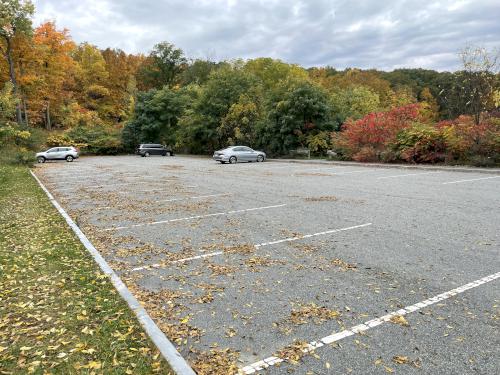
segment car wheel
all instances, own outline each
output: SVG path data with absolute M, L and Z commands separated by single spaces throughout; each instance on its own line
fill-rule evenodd
M 45 157 L 41 156 L 37 158 L 37 162 L 40 163 L 45 163 L 46 160 Z
M 150 155 L 150 153 L 149 152 L 145 152 L 144 155 L 144 157 L 149 157 Z
M 67 156 L 65 157 L 67 158 L 65 158 L 67 162 L 72 162 L 74 160 L 73 156 L 69 155 Z
M 234 164 L 237 162 L 237 158 L 235 156 L 231 156 L 229 159 L 229 163 Z
M 264 160 L 264 156 L 262 155 L 258 155 L 257 160 L 257 162 L 263 162 Z

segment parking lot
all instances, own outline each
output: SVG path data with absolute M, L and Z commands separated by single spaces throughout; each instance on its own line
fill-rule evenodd
M 160 327 L 194 368 L 215 374 L 245 373 L 288 374 L 385 374 L 389 373 L 464 374 L 499 374 L 500 368 L 500 174 L 358 166 L 274 162 L 222 165 L 201 157 L 152 157 L 118 156 L 114 157 L 84 157 L 72 163 L 61 162 L 39 165 L 34 171 L 145 307 Z

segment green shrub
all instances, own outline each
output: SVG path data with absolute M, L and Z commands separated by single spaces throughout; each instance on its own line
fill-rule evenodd
M 20 164 L 27 165 L 32 164 L 35 160 L 35 152 L 27 149 L 23 147 L 21 147 L 14 145 L 7 145 L 0 148 L 0 164 L 12 165 L 16 164 Z
M 120 153 L 124 151 L 121 139 L 121 128 L 102 125 L 96 126 L 78 126 L 67 131 L 64 134 L 75 146 L 80 148 L 83 153 L 93 154 L 112 155 Z

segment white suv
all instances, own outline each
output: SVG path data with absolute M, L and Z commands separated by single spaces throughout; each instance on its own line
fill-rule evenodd
M 43 152 L 41 152 L 36 154 L 36 156 L 38 163 L 43 163 L 48 160 L 66 160 L 67 162 L 71 162 L 79 157 L 78 151 L 73 147 L 55 147 Z

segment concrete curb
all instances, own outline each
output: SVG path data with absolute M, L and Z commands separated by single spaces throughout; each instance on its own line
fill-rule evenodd
M 270 162 L 294 163 L 301 164 L 332 165 L 360 167 L 385 168 L 405 169 L 428 170 L 473 173 L 500 174 L 500 169 L 496 168 L 488 169 L 489 168 L 469 167 L 438 166 L 424 165 L 391 164 L 375 163 L 350 162 L 348 161 L 331 161 L 314 159 L 310 160 L 296 159 L 266 159 Z
M 136 298 L 132 294 L 116 273 L 112 269 L 106 261 L 96 249 L 81 230 L 56 200 L 34 173 L 30 170 L 31 174 L 46 194 L 50 201 L 63 217 L 101 269 L 110 279 L 112 283 L 120 295 L 127 303 L 132 311 L 134 312 L 143 328 L 177 375 L 196 375 L 195 373 L 185 360 L 155 323 Z

